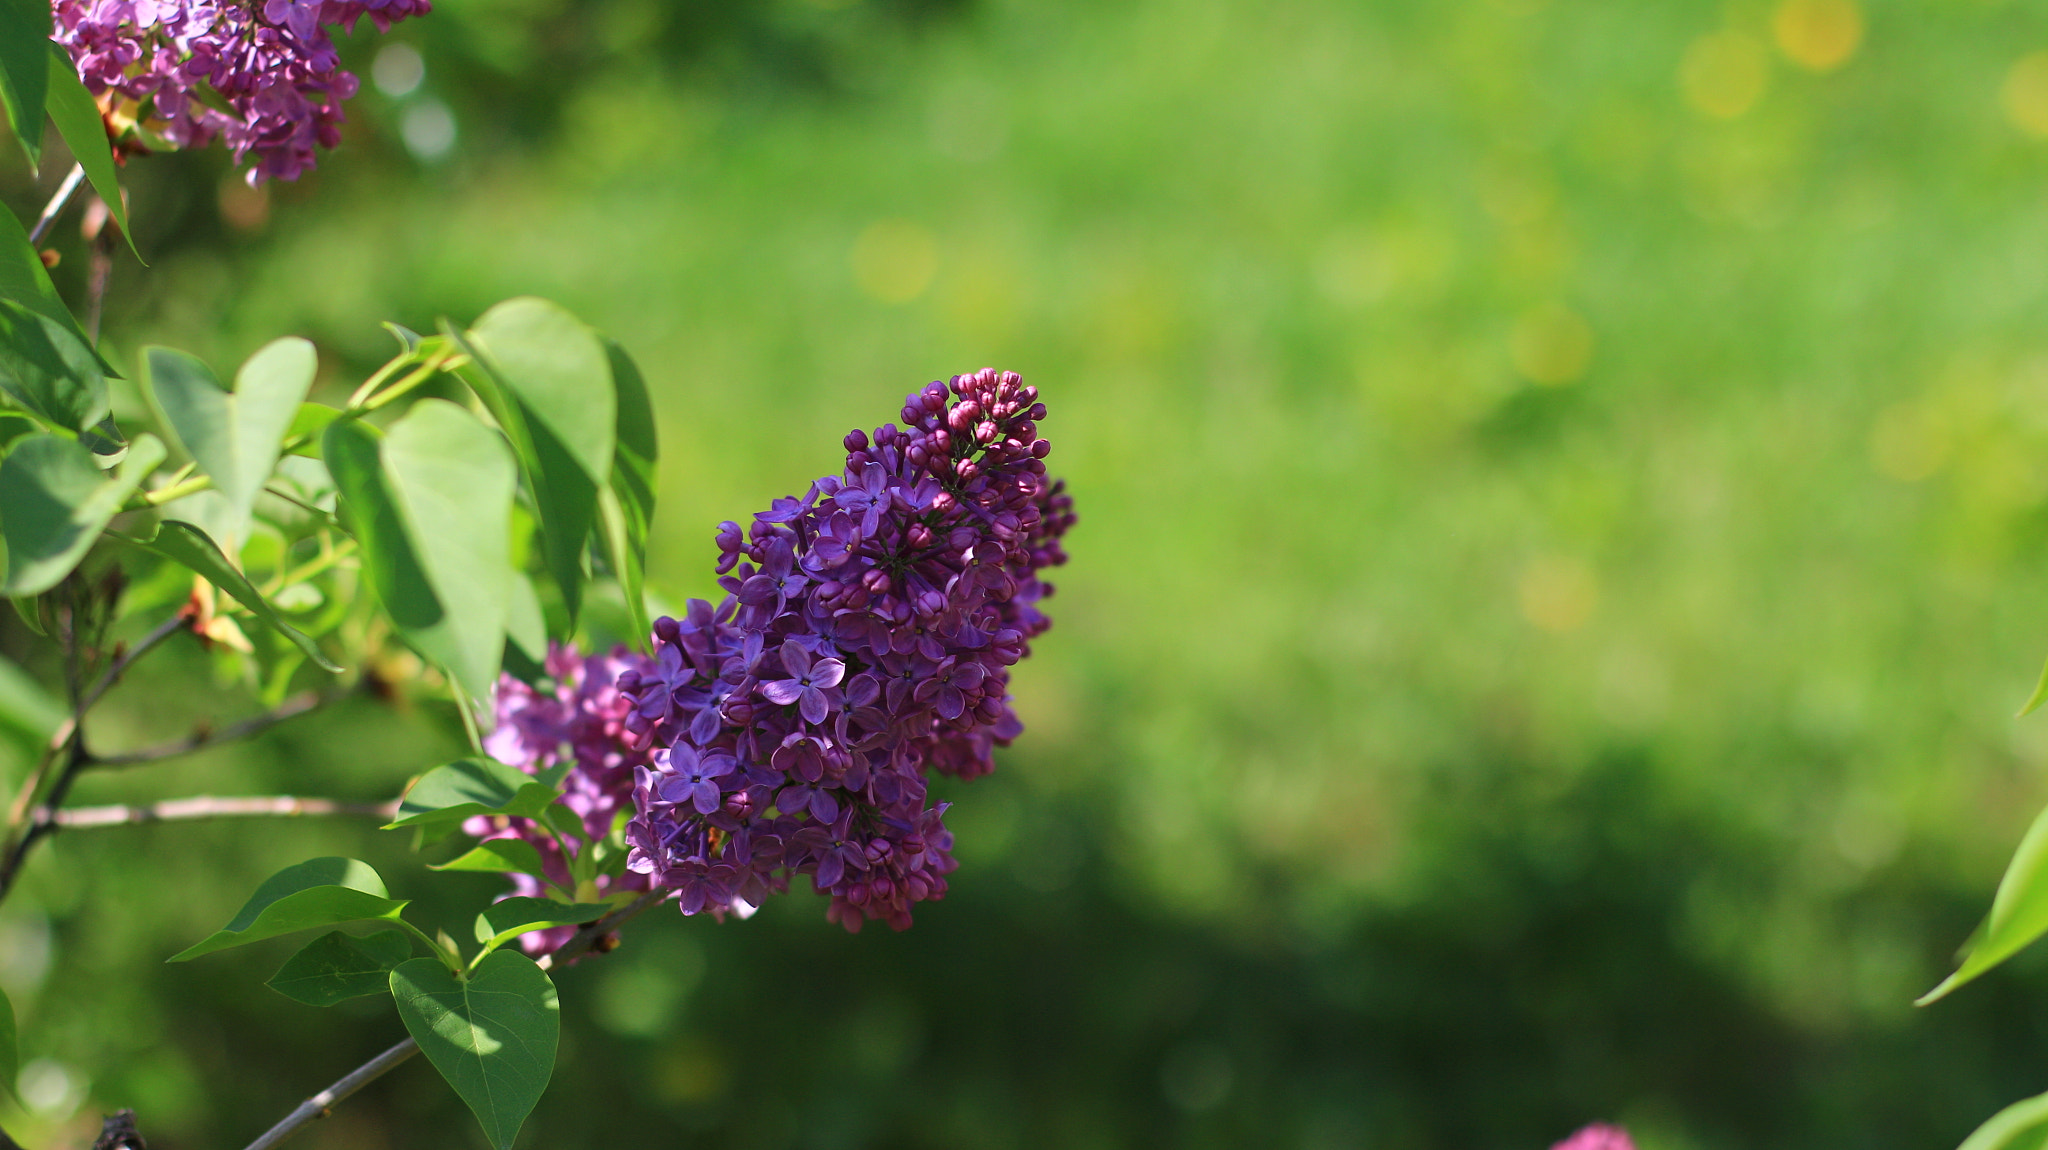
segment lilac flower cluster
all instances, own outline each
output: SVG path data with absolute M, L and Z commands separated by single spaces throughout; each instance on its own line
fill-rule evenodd
M 358 91 L 358 78 L 342 69 L 328 27 L 351 29 L 366 15 L 382 31 L 398 20 L 430 11 L 430 0 L 54 0 L 54 39 L 69 51 L 84 83 L 96 94 L 110 93 L 149 106 L 143 115 L 159 135 L 178 147 L 201 147 L 221 136 L 239 161 L 254 160 L 247 177 L 252 185 L 268 178 L 294 179 L 315 164 L 318 149 L 336 147 L 344 118 L 340 104 Z M 232 113 L 212 106 L 223 100 Z
M 632 706 L 624 725 L 651 760 L 634 771 L 634 815 L 627 828 L 629 870 L 678 894 L 683 913 L 746 911 L 802 874 L 831 899 L 828 918 L 856 931 L 870 918 L 904 929 L 914 903 L 942 896 L 954 863 L 942 805 L 928 801 L 927 771 L 970 778 L 993 770 L 992 752 L 1023 729 L 1008 704 L 1008 671 L 1050 623 L 1037 607 L 1053 591 L 1036 573 L 1066 560 L 1059 539 L 1074 521 L 1070 497 L 1045 475 L 1049 444 L 1036 433 L 1046 408 L 1016 374 L 988 369 L 911 393 L 897 425 L 847 435 L 844 472 L 815 481 L 805 498 L 779 498 L 746 529 L 726 521 L 718 533 L 723 604 L 692 600 L 683 616 L 655 623 L 656 659 L 620 674 L 616 687 Z
M 1625 1130 L 1617 1126 L 1601 1123 L 1596 1123 L 1582 1128 L 1565 1140 L 1555 1144 L 1551 1150 L 1634 1150 L 1634 1143 Z
M 495 694 L 496 728 L 485 740 L 485 751 L 495 759 L 535 774 L 567 760 L 573 764 L 562 780 L 563 803 L 582 820 L 586 837 L 566 836 L 563 842 L 525 818 L 472 818 L 463 829 L 479 839 L 520 838 L 532 844 L 540 854 L 548 881 L 567 892 L 577 888 L 563 845 L 578 853 L 606 839 L 631 797 L 635 770 L 649 763 L 647 753 L 633 748 L 624 725 L 633 707 L 615 685 L 623 673 L 648 669 L 650 661 L 620 646 L 605 655 L 579 656 L 573 647 L 552 646 L 543 668 L 556 686 L 542 692 L 508 675 L 502 676 Z M 651 886 L 646 876 L 628 872 L 617 875 L 596 874 L 592 890 L 576 892 L 584 902 L 622 891 L 645 891 Z M 521 942 L 532 953 L 546 953 L 568 939 L 573 926 L 523 935 Z M 515 873 L 513 895 L 541 896 L 546 893 L 540 878 Z

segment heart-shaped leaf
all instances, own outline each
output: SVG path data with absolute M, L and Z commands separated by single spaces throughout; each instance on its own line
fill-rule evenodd
M 402 1021 L 428 1058 L 472 1110 L 495 1148 L 507 1150 L 545 1089 L 552 1072 L 560 1030 L 558 998 L 553 983 L 534 961 L 515 951 L 497 950 L 486 956 L 460 980 L 434 959 L 411 959 L 391 971 L 390 987 Z
M 536 847 L 523 839 L 510 838 L 484 840 L 471 850 L 453 860 L 430 868 L 439 871 L 485 872 L 495 873 L 518 873 L 539 876 L 544 875 L 544 865 Z
M 536 776 L 495 760 L 470 757 L 439 766 L 427 772 L 404 794 L 397 817 L 386 829 L 445 822 L 458 822 L 479 814 L 534 818 L 559 796 L 557 785 L 562 773 L 560 768 Z
M 569 904 L 539 897 L 511 897 L 493 904 L 478 916 L 475 925 L 476 939 L 491 951 L 527 932 L 561 926 L 578 926 L 598 920 L 615 908 L 609 903 Z
M 212 952 L 310 928 L 364 920 L 397 920 L 407 902 L 390 900 L 380 876 L 366 863 L 348 858 L 322 857 L 289 867 L 266 880 L 226 927 L 168 960 L 177 963 Z
M 0 534 L 7 544 L 6 573 L 0 594 L 12 597 L 39 593 L 56 584 L 74 568 L 110 520 L 166 454 L 163 444 L 152 436 L 141 435 L 109 477 L 96 466 L 91 452 L 74 440 L 46 433 L 22 438 L 0 464 Z
M 288 337 L 272 342 L 253 355 L 237 374 L 235 391 L 229 393 L 200 359 L 162 346 L 147 348 L 143 356 L 148 384 L 171 429 L 232 510 L 232 529 L 225 541 L 227 550 L 239 549 L 255 501 L 275 466 L 284 437 L 293 424 L 317 371 L 317 356 L 309 341 Z
M 335 422 L 324 433 L 325 460 L 347 507 L 373 583 L 394 623 L 416 648 L 448 669 L 472 699 L 489 698 L 501 664 L 513 573 L 509 555 L 510 511 L 516 488 L 516 466 L 503 441 L 467 411 L 441 399 L 419 401 L 381 440 L 359 421 Z
M 314 940 L 288 960 L 266 984 L 285 996 L 309 1005 L 325 1007 L 355 997 L 385 993 L 389 986 L 389 971 L 412 956 L 412 941 L 401 931 L 382 931 L 358 938 L 335 930 Z
M 335 674 L 343 669 L 329 659 L 314 640 L 283 620 L 244 575 L 230 564 L 217 545 L 198 526 L 175 520 L 163 521 L 154 535 L 147 538 L 118 537 L 124 541 L 171 559 L 207 579 L 251 611 L 255 616 L 287 637 L 319 667 Z

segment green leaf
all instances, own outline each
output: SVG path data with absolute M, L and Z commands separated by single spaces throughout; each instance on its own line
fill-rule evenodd
M 547 654 L 547 640 L 545 618 L 536 592 L 531 582 L 524 574 L 515 572 L 512 578 L 506 628 L 508 637 L 525 656 L 537 664 L 543 663 Z
M 488 950 L 493 950 L 525 933 L 560 926 L 578 926 L 595 921 L 615 909 L 610 903 L 571 904 L 535 897 L 511 897 L 493 904 L 478 916 L 475 925 L 476 938 Z
M 388 899 L 384 884 L 373 868 L 359 860 L 337 857 L 322 857 L 289 867 L 267 879 L 226 927 L 168 960 L 177 963 L 212 952 L 314 927 L 364 920 L 397 920 L 407 902 Z
M 133 240 L 117 178 L 112 149 L 99 108 L 79 77 L 66 50 L 53 43 L 49 44 L 47 111 L 76 161 L 80 165 L 139 262 L 141 258 Z
M 2015 717 L 2023 717 L 2040 707 L 2044 702 L 2048 702 L 2048 664 L 2044 664 L 2040 678 L 2033 692 Z
M 489 759 L 470 756 L 429 770 L 407 791 L 400 804 L 397 818 L 384 829 L 462 820 L 477 814 L 535 818 L 558 796 L 559 771 L 530 776 L 519 768 Z
M 1969 942 L 1960 967 L 1942 983 L 1916 1001 L 1916 1005 L 1928 1005 L 2000 963 L 2048 931 L 2048 810 L 2043 810 L 2027 831 L 1998 887 L 1989 916 Z
M 383 931 L 359 938 L 335 930 L 314 940 L 288 960 L 266 984 L 287 997 L 304 1004 L 324 1007 L 353 998 L 387 992 L 390 970 L 411 957 L 412 943 L 401 931 Z
M 4 1086 L 10 1095 L 15 1093 L 19 1067 L 18 1038 L 16 1019 L 10 1002 L 4 992 L 0 992 L 0 1086 Z
M 229 503 L 233 527 L 226 542 L 231 550 L 240 547 L 254 503 L 275 467 L 283 440 L 313 382 L 318 360 L 312 345 L 303 339 L 286 337 L 263 347 L 237 373 L 235 390 L 230 394 L 200 359 L 163 347 L 146 348 L 143 358 L 148 384 L 171 429 L 202 471 Z
M 646 542 L 653 514 L 658 441 L 654 414 L 645 383 L 635 364 L 617 343 L 605 340 L 617 393 L 617 443 L 608 489 L 599 496 L 608 557 L 625 596 L 637 637 L 645 644 L 651 631 L 644 599 L 644 569 Z
M 352 517 L 373 583 L 394 623 L 416 648 L 448 669 L 471 698 L 489 698 L 501 663 L 513 573 L 509 561 L 509 516 L 516 485 L 515 465 L 502 440 L 462 407 L 431 398 L 418 403 L 381 441 L 358 420 L 330 424 L 325 437 L 325 459 Z
M 525 296 L 493 307 L 466 334 L 450 336 L 471 356 L 475 367 L 464 374 L 509 435 L 535 499 L 547 568 L 562 592 L 572 628 L 581 605 L 586 545 L 597 516 L 597 494 L 609 478 L 615 446 L 616 402 L 609 354 L 597 333 L 555 304 Z
M 20 440 L 0 465 L 0 533 L 7 545 L 6 575 L 0 593 L 9 597 L 41 593 L 57 583 L 74 568 L 116 512 L 166 454 L 163 444 L 152 436 L 139 436 L 129 453 L 108 478 L 95 466 L 91 452 L 75 441 L 51 434 L 40 434 Z
M 474 1113 L 497 1150 L 507 1150 L 546 1087 L 553 1069 L 560 1025 L 556 987 L 534 961 L 517 952 L 500 950 L 485 956 L 465 979 L 459 979 L 434 959 L 420 958 L 401 964 L 390 974 L 390 987 L 403 1022 L 424 1053 Z
M 0 299 L 0 390 L 17 405 L 49 424 L 80 433 L 109 415 L 108 387 L 95 352 L 74 330 L 16 300 Z
M 14 741 L 30 758 L 42 751 L 68 716 L 67 710 L 32 677 L 10 660 L 0 659 L 0 734 Z
M 4 104 L 10 127 L 27 155 L 32 169 L 39 166 L 49 69 L 45 60 L 52 30 L 50 10 L 35 0 L 0 0 L 0 104 Z
M 342 414 L 341 410 L 324 404 L 308 402 L 301 404 L 284 436 L 288 442 L 303 437 L 310 437 L 307 443 L 293 448 L 291 453 L 315 459 L 321 459 L 321 438 L 325 428 Z
M 544 865 L 536 847 L 523 839 L 510 838 L 484 840 L 478 846 L 453 860 L 429 869 L 439 871 L 486 872 L 493 873 L 519 873 L 537 876 L 544 876 Z
M 2048 1094 L 2042 1094 L 2010 1105 L 1985 1122 L 1964 1141 L 1959 1150 L 2041 1150 L 2048 1145 Z
M 38 254 L 28 240 L 27 232 L 11 211 L 0 211 L 0 299 L 11 299 L 65 327 L 80 342 L 90 346 L 92 342 L 78 325 L 56 291 Z M 98 363 L 101 372 L 108 377 L 118 377 L 118 373 L 100 356 Z
M 337 674 L 343 669 L 327 657 L 314 640 L 284 620 L 242 573 L 233 566 L 212 539 L 199 527 L 182 521 L 166 519 L 151 538 L 116 536 L 124 541 L 166 557 L 204 577 L 251 611 L 256 617 L 282 634 L 324 670 Z

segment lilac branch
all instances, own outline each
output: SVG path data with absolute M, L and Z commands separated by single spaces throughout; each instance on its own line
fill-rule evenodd
M 416 1042 L 409 1037 L 386 1050 L 298 1106 L 295 1110 L 244 1150 L 270 1150 L 302 1126 L 315 1119 L 329 1116 L 333 1106 L 420 1051 Z M 608 951 L 617 943 L 609 937 L 616 928 L 666 899 L 672 892 L 654 889 L 623 908 L 579 929 L 567 942 L 539 960 L 542 970 L 551 969 L 593 950 Z
M 183 739 L 139 750 L 114 754 L 90 754 L 87 761 L 88 767 L 122 767 L 146 763 L 199 751 L 254 735 L 286 721 L 344 697 L 345 692 L 323 693 L 308 691 L 294 696 L 272 711 L 214 730 L 202 726 Z
M 55 811 L 50 820 L 58 827 L 70 829 L 229 817 L 367 816 L 388 820 L 396 816 L 398 805 L 396 800 L 377 803 L 348 802 L 291 796 L 227 797 L 195 796 L 142 806 L 120 805 L 73 808 Z
M 29 243 L 33 245 L 40 242 L 55 219 L 62 211 L 83 181 L 85 174 L 82 165 L 74 163 L 72 169 L 53 195 L 29 233 Z

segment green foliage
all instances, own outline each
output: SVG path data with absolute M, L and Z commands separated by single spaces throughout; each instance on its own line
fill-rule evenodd
M 11 212 L 0 211 L 0 300 L 11 300 L 65 328 L 75 340 L 90 347 L 91 342 L 60 297 L 35 249 L 28 241 L 27 232 Z M 99 362 L 101 371 L 109 375 L 117 375 L 102 357 Z
M 33 678 L 11 661 L 0 657 L 0 736 L 12 742 L 30 758 L 44 749 L 67 717 L 66 709 Z
M 295 424 L 317 368 L 317 356 L 310 342 L 286 337 L 259 350 L 238 372 L 233 392 L 226 390 L 201 360 L 161 346 L 144 349 L 144 378 L 171 431 L 227 502 L 227 516 L 222 527 L 228 547 L 238 549 L 257 498 L 276 465 L 282 443 Z
M 433 870 L 502 873 L 519 873 L 543 877 L 545 869 L 537 848 L 523 839 L 505 838 L 487 840 L 452 860 L 429 868 Z
M 470 757 L 439 766 L 423 775 L 403 796 L 397 817 L 386 829 L 460 822 L 478 814 L 536 818 L 559 796 L 556 788 L 564 767 L 535 776 L 492 759 Z
M 51 70 L 47 67 L 50 13 L 36 0 L 0 0 L 0 105 L 4 105 L 10 129 L 27 156 L 31 168 L 39 166 L 46 97 Z
M 57 45 L 48 44 L 47 112 L 128 244 L 131 252 L 140 260 L 129 225 L 127 210 L 116 176 L 116 167 L 100 110 L 74 68 L 67 52 Z
M 410 957 L 413 943 L 402 931 L 381 931 L 361 937 L 333 931 L 314 940 L 290 958 L 265 985 L 296 1001 L 322 1007 L 357 997 L 381 994 L 389 991 L 389 972 Z
M 117 536 L 127 542 L 165 557 L 202 576 L 247 608 L 253 615 L 285 636 L 317 666 L 331 673 L 338 673 L 343 669 L 323 652 L 316 641 L 283 619 L 245 575 L 230 563 L 217 544 L 197 526 L 177 520 L 163 520 L 151 535 L 139 537 Z
M 71 325 L 64 324 L 11 299 L 0 299 L 0 390 L 18 406 L 48 424 L 78 433 L 106 418 L 109 410 L 108 390 L 95 353 Z
M 560 926 L 579 926 L 598 920 L 617 907 L 610 903 L 568 904 L 545 898 L 515 896 L 495 902 L 478 915 L 474 926 L 476 938 L 488 953 L 528 932 Z
M 499 950 L 486 955 L 465 977 L 457 977 L 432 959 L 414 959 L 397 966 L 390 974 L 390 988 L 405 1026 L 437 1069 L 473 1111 L 495 1148 L 507 1150 L 545 1089 L 553 1069 L 560 1026 L 556 989 L 546 973 L 522 953 Z
M 19 1067 L 18 1035 L 15 1015 L 11 1002 L 4 992 L 0 992 L 0 1086 L 10 1094 L 15 1093 Z
M 2023 1100 L 2005 1108 L 1982 1125 L 1965 1140 L 1958 1150 L 2039 1150 L 2048 1145 L 2048 1093 Z
M 367 864 L 350 858 L 322 857 L 288 867 L 266 880 L 225 927 L 167 960 L 181 962 L 220 950 L 315 927 L 364 920 L 398 920 L 407 902 L 390 900 L 380 876 Z
M 6 577 L 0 584 L 0 594 L 19 597 L 48 590 L 73 569 L 110 520 L 165 455 L 163 444 L 153 436 L 141 435 L 110 476 L 101 472 L 91 452 L 76 441 L 52 434 L 36 434 L 17 442 L 0 465 L 0 535 L 7 544 Z
M 1989 916 L 1972 937 L 1959 969 L 1917 1001 L 1920 1006 L 1934 1002 L 2016 953 L 2048 931 L 2048 809 L 2038 814 L 2016 851 L 1998 887 Z
M 623 590 L 636 638 L 651 634 L 643 594 L 648 533 L 653 519 L 657 461 L 659 455 L 657 426 L 652 403 L 639 368 L 615 341 L 605 340 L 613 380 L 617 393 L 616 449 L 608 487 L 599 493 L 606 554 Z

